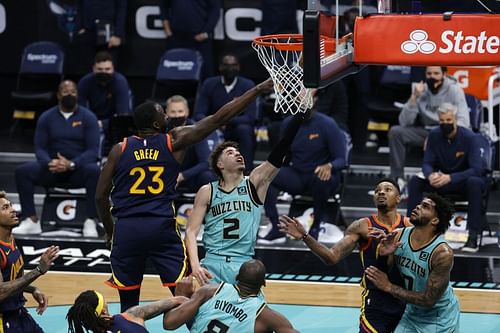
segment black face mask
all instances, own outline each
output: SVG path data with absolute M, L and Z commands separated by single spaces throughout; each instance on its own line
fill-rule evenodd
M 72 95 L 66 95 L 62 97 L 61 102 L 62 107 L 66 110 L 72 110 L 75 106 L 77 102 L 77 100 L 76 96 Z
M 435 87 L 435 83 L 439 81 L 433 78 L 427 78 L 426 81 L 427 85 L 429 89 L 432 94 L 436 94 L 440 88 L 441 86 L 442 85 L 438 85 L 437 87 Z
M 454 124 L 450 123 L 443 123 L 445 124 L 440 124 L 440 128 L 444 136 L 448 137 L 453 131 L 455 128 Z
M 94 73 L 95 77 L 99 84 L 104 85 L 104 86 L 109 84 L 110 83 L 112 78 L 112 74 L 106 73 Z
M 224 83 L 228 85 L 232 83 L 235 78 L 238 74 L 239 72 L 236 68 L 226 67 L 221 69 L 221 73 L 224 78 Z
M 186 117 L 173 117 L 167 119 L 167 131 L 168 131 L 176 127 L 184 125 L 185 121 L 186 121 Z

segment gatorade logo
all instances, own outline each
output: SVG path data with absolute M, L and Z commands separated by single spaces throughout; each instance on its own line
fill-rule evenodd
M 436 43 L 428 40 L 428 33 L 423 30 L 415 30 L 410 33 L 409 38 L 411 39 L 404 41 L 401 45 L 401 50 L 407 54 L 413 54 L 419 52 L 425 54 L 431 54 L 437 51 L 442 54 L 448 54 L 452 53 L 461 54 L 483 54 L 487 53 L 492 54 L 498 54 L 500 43 L 500 37 L 495 35 L 493 36 L 487 36 L 485 31 L 483 31 L 476 36 L 464 36 L 463 31 L 456 32 L 452 30 L 445 30 L 441 35 L 441 42 L 443 43 L 443 47 L 437 48 Z
M 58 218 L 64 221 L 69 221 L 75 219 L 76 215 L 76 208 L 77 204 L 76 200 L 62 200 L 58 205 L 56 209 L 56 214 Z

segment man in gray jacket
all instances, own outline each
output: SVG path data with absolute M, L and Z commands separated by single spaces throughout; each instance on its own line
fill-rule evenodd
M 399 116 L 399 125 L 392 126 L 388 134 L 388 138 L 390 150 L 390 167 L 391 177 L 398 180 L 398 184 L 402 189 L 407 187 L 404 179 L 404 171 L 406 150 L 406 146 L 411 145 L 419 147 L 423 147 L 426 138 L 430 130 L 439 125 L 438 107 L 443 103 L 448 102 L 458 107 L 457 117 L 458 125 L 466 128 L 470 128 L 469 112 L 466 102 L 465 95 L 463 90 L 454 79 L 446 76 L 447 67 L 433 66 L 426 66 L 426 81 L 414 84 L 414 89 L 408 101 L 404 106 Z

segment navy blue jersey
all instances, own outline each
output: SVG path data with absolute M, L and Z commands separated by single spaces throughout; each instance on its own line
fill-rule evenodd
M 2 272 L 3 282 L 13 281 L 23 276 L 24 268 L 24 262 L 21 253 L 15 244 L 14 239 L 12 239 L 11 243 L 0 242 L 0 248 L 1 262 L 0 267 Z M 23 307 L 26 301 L 23 295 L 23 291 L 21 290 L 6 298 L 0 302 L 0 313 L 19 309 Z
M 378 240 L 371 238 L 367 238 L 369 239 L 360 243 L 360 256 L 363 267 L 363 270 L 370 266 L 374 266 L 377 267 L 383 271 L 388 273 L 389 280 L 398 285 L 403 286 L 403 282 L 396 268 L 388 271 L 387 260 L 379 257 L 377 248 L 378 246 Z M 402 216 L 398 214 L 396 218 L 396 222 L 390 227 L 388 227 L 384 224 L 380 222 L 375 214 L 373 214 L 366 218 L 368 221 L 368 227 L 371 227 L 380 229 L 387 233 L 399 228 L 403 228 L 409 225 L 409 221 L 407 217 Z M 363 275 L 361 286 L 367 289 L 377 289 L 377 287 Z
M 125 312 L 121 314 L 115 315 L 113 317 L 113 324 L 111 328 L 110 333 L 148 333 L 147 329 L 143 326 L 130 320 Z
M 113 177 L 113 189 L 111 193 L 111 197 L 113 204 L 112 212 L 114 216 L 119 218 L 144 216 L 153 217 L 162 217 L 175 218 L 173 200 L 176 196 L 175 187 L 180 166 L 173 156 L 171 139 L 170 135 L 158 134 L 144 138 L 133 136 L 126 138 L 122 144 L 122 153 Z

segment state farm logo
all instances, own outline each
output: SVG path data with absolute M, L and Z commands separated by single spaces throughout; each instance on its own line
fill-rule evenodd
M 410 40 L 405 41 L 401 45 L 401 50 L 405 53 L 409 54 L 413 54 L 419 51 L 424 54 L 428 54 L 433 53 L 436 49 L 436 45 L 433 41 L 428 41 L 428 34 L 423 30 L 415 30 L 410 33 Z
M 487 36 L 485 31 L 481 31 L 477 36 L 471 35 L 464 35 L 463 31 L 446 30 L 441 33 L 441 41 L 443 46 L 438 48 L 435 42 L 428 40 L 428 34 L 426 31 L 418 29 L 411 32 L 409 36 L 410 40 L 404 41 L 401 45 L 401 50 L 407 54 L 413 54 L 419 52 L 423 54 L 429 54 L 433 53 L 437 50 L 440 54 L 448 54 L 452 53 L 461 54 L 472 54 L 476 53 L 481 54 L 497 54 L 500 46 L 500 37 L 496 35 L 491 36 Z

